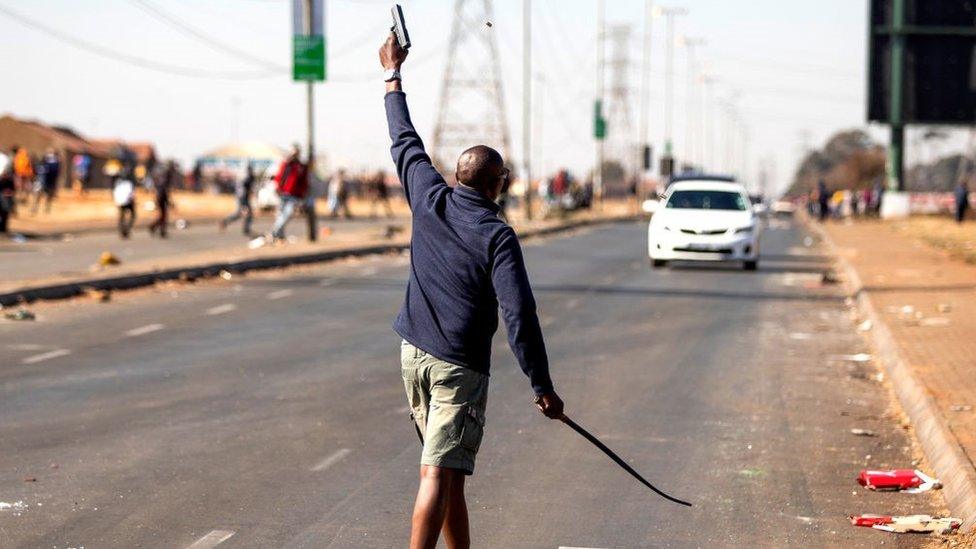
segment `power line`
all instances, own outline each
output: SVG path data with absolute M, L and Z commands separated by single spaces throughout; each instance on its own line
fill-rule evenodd
M 176 16 L 165 11 L 149 0 L 128 0 L 133 4 L 142 9 L 157 19 L 185 34 L 209 46 L 213 49 L 230 55 L 268 70 L 283 72 L 287 72 L 288 68 L 282 65 L 261 58 L 224 42 L 216 40 L 208 34 L 187 23 Z
M 161 62 L 151 59 L 117 52 L 113 49 L 64 33 L 46 25 L 22 15 L 6 6 L 0 4 L 0 14 L 54 38 L 59 41 L 100 56 L 106 58 L 143 68 L 186 77 L 235 80 L 249 80 L 271 78 L 282 75 L 280 71 L 235 71 L 200 69 Z

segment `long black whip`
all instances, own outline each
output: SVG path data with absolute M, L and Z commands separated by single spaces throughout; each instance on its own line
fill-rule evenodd
M 565 415 L 562 415 L 559 419 L 601 450 L 622 468 L 643 484 L 656 493 L 666 499 L 675 503 L 686 506 L 691 507 L 691 503 L 673 497 L 665 493 L 654 486 L 630 466 L 627 463 L 592 434 Z

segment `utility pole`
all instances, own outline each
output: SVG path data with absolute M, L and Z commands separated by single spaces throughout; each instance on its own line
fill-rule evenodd
M 649 93 L 650 81 L 650 62 L 652 50 L 652 27 L 654 15 L 653 0 L 645 0 L 644 29 L 643 38 L 639 111 L 640 109 L 637 161 L 635 165 L 639 174 L 638 187 L 640 193 L 640 184 L 646 175 L 646 170 L 650 170 L 650 142 L 649 129 L 650 123 L 649 119 L 650 105 Z
M 674 61 L 675 23 L 675 16 L 688 15 L 688 9 L 676 7 L 658 7 L 657 13 L 666 17 L 666 58 L 665 81 L 665 96 L 664 100 L 665 114 L 665 147 L 664 154 L 670 157 L 673 155 L 672 145 L 673 133 L 673 102 L 674 88 L 673 83 Z
M 604 50 L 605 28 L 605 17 L 606 11 L 605 0 L 597 0 L 597 61 L 596 65 L 597 93 L 595 112 L 596 162 L 593 175 L 594 196 L 598 204 L 602 206 L 603 192 L 603 176 L 605 128 L 603 121 L 603 107 L 605 90 L 604 75 L 605 54 Z M 600 126 L 604 126 L 602 134 L 601 136 Z
M 714 109 L 712 101 L 712 87 L 716 81 L 714 77 L 706 75 L 702 78 L 704 87 L 703 92 L 702 116 L 703 120 L 703 150 L 702 161 L 705 166 L 707 171 L 716 171 L 714 158 L 715 142 L 714 136 L 716 124 L 714 122 Z
M 310 173 L 313 168 L 315 153 L 314 130 L 314 81 L 309 79 L 306 83 L 307 103 L 307 146 L 308 158 L 307 160 Z M 303 5 L 305 26 L 304 31 L 307 36 L 311 36 L 313 32 L 313 17 L 312 0 L 304 0 Z
M 685 106 L 686 114 L 685 148 L 684 154 L 686 163 L 693 166 L 695 162 L 694 155 L 694 130 L 695 126 L 694 119 L 695 110 L 694 89 L 695 89 L 694 82 L 696 75 L 696 69 L 695 48 L 706 44 L 704 39 L 684 36 L 682 40 L 682 44 L 686 49 L 687 72 L 686 85 L 686 102 Z
M 630 57 L 630 40 L 632 28 L 629 24 L 610 25 L 606 32 L 606 42 L 609 42 L 612 49 L 608 64 L 610 69 L 609 80 L 609 93 L 607 99 L 608 148 L 611 159 L 619 162 L 623 172 L 624 181 L 629 184 L 630 179 L 640 173 L 640 164 L 631 166 L 634 150 L 640 148 L 634 133 L 632 104 L 631 106 L 632 90 L 629 81 L 630 69 L 632 65 Z
M 524 188 L 523 197 L 525 216 L 527 220 L 532 220 L 531 199 L 532 191 L 531 140 L 532 125 L 531 120 L 531 92 L 532 88 L 531 65 L 531 0 L 523 0 L 523 117 L 522 123 L 523 137 L 523 160 L 524 164 L 523 175 Z
M 892 9 L 890 91 L 891 95 L 889 107 L 890 141 L 887 170 L 889 191 L 904 191 L 904 131 L 903 108 L 903 78 L 905 66 L 905 0 L 892 0 Z

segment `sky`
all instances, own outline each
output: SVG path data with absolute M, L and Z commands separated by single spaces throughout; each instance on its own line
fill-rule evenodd
M 162 155 L 188 161 L 212 148 L 237 140 L 267 142 L 283 146 L 306 140 L 305 85 L 291 81 L 291 1 L 279 0 L 0 0 L 0 42 L 6 85 L 0 87 L 0 113 L 71 126 L 86 136 L 153 141 Z M 679 157 L 690 147 L 693 158 L 711 160 L 710 171 L 735 171 L 751 185 L 765 166 L 772 189 L 785 189 L 805 148 L 819 146 L 835 131 L 865 126 L 866 2 L 862 0 L 749 0 L 675 0 L 654 5 L 686 8 L 687 14 L 675 17 L 673 143 Z M 596 0 L 532 0 L 533 141 L 532 163 L 537 174 L 565 167 L 583 175 L 595 164 L 592 116 L 596 85 Z M 391 167 L 382 101 L 384 85 L 376 51 L 388 33 L 390 2 L 371 0 L 326 0 L 329 80 L 316 86 L 316 146 L 333 165 L 375 168 Z M 454 0 L 402 0 L 413 45 L 402 74 L 415 125 L 428 143 L 433 132 L 449 47 Z M 495 0 L 491 23 L 470 31 L 496 39 L 513 163 L 522 163 L 522 0 Z M 637 135 L 645 0 L 607 0 L 607 26 L 631 25 L 632 38 L 623 56 L 631 62 L 607 66 L 607 89 L 615 78 L 628 83 L 632 134 Z M 648 127 L 656 156 L 664 148 L 666 19 L 659 16 L 652 21 Z M 9 10 L 67 36 L 97 45 L 106 55 L 98 55 L 55 38 L 10 17 Z M 167 24 L 167 16 L 224 44 L 222 49 Z M 703 73 L 712 80 L 710 98 L 704 109 Z M 686 106 L 689 65 L 693 76 L 691 111 Z M 481 67 L 479 58 L 460 59 L 464 66 Z M 871 134 L 884 141 L 888 132 L 876 126 Z M 691 65 L 685 43 L 697 43 Z M 619 124 L 610 126 L 611 139 L 624 131 Z M 164 72 L 175 68 L 194 76 Z M 709 127 L 711 138 L 699 137 Z

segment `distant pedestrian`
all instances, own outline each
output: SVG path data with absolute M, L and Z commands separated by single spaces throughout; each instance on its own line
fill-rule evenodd
M 380 206 L 386 210 L 386 217 L 391 218 L 395 215 L 389 200 L 389 194 L 385 179 L 386 179 L 384 172 L 378 170 L 369 180 L 369 188 L 371 201 L 370 210 L 370 216 L 374 218 L 377 217 L 377 210 Z
M 124 178 L 119 174 L 110 175 L 113 192 L 113 200 L 119 210 L 118 225 L 118 229 L 121 237 L 125 239 L 129 238 L 136 217 L 135 208 L 135 187 L 133 182 L 129 179 Z
M 880 177 L 874 181 L 872 188 L 872 203 L 871 205 L 872 215 L 876 217 L 880 217 L 880 214 L 884 197 L 885 188 Z
M 960 181 L 957 185 L 954 192 L 955 204 L 955 218 L 958 223 L 963 223 L 969 206 L 969 189 L 967 183 L 964 181 Z
M 341 211 L 348 220 L 354 218 L 348 206 L 348 183 L 344 170 L 339 169 L 329 181 L 328 196 L 329 216 L 336 219 Z
M 92 162 L 90 156 L 82 153 L 74 156 L 72 162 L 73 162 L 74 178 L 75 183 L 81 192 L 86 191 L 90 186 L 92 174 Z
M 236 209 L 231 215 L 220 221 L 220 227 L 221 231 L 225 230 L 228 224 L 234 222 L 243 217 L 243 233 L 246 237 L 251 235 L 251 227 L 253 220 L 253 210 L 251 204 L 251 197 L 256 178 L 252 162 L 248 162 L 244 177 L 237 182 L 235 190 L 237 204 Z
M 56 195 L 58 181 L 61 171 L 61 162 L 57 153 L 52 149 L 48 149 L 39 167 L 39 171 L 38 184 L 34 194 L 34 201 L 30 214 L 35 215 L 38 211 L 42 199 L 46 201 L 45 208 L 46 213 L 50 213 L 53 200 Z
M 170 161 L 167 165 L 164 173 L 154 184 L 155 195 L 154 195 L 156 218 L 148 228 L 150 235 L 154 236 L 157 232 L 161 238 L 167 238 L 168 214 L 169 209 L 172 204 L 170 196 L 171 183 L 178 175 L 179 171 L 176 165 L 175 161 Z
M 280 200 L 279 210 L 271 234 L 272 238 L 277 239 L 285 238 L 285 226 L 294 214 L 296 209 L 302 206 L 308 191 L 308 177 L 306 165 L 301 162 L 299 146 L 295 145 L 290 155 L 281 165 L 275 179 L 277 183 L 277 190 Z
M 822 222 L 826 221 L 830 213 L 830 204 L 831 194 L 828 189 L 824 180 L 820 179 L 817 186 L 817 192 L 819 220 Z
M 0 234 L 8 234 L 8 225 L 9 219 L 13 211 L 13 207 L 16 189 L 15 184 L 15 179 L 12 161 L 4 155 L 0 154 Z
M 25 148 L 16 146 L 15 145 L 13 163 L 16 193 L 24 198 L 29 194 L 33 185 L 35 174 L 33 161 Z

